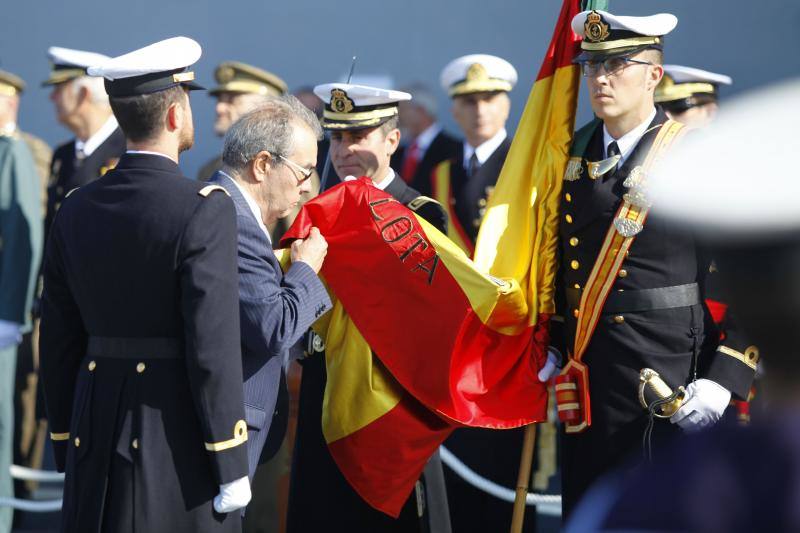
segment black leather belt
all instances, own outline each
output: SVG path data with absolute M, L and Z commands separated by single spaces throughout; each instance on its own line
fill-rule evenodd
M 636 312 L 652 310 L 686 307 L 700 303 L 700 292 L 697 283 L 648 289 L 618 291 L 610 293 L 602 310 L 603 314 L 616 314 L 628 312 Z M 582 290 L 568 287 L 566 295 L 570 309 L 575 309 L 579 307 Z
M 103 337 L 89 336 L 87 354 L 94 357 L 162 359 L 184 358 L 184 352 L 181 341 L 176 338 L 154 337 L 131 338 L 119 337 Z

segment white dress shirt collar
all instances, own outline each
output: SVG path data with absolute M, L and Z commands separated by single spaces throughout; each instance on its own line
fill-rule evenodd
M 646 120 L 636 127 L 618 139 L 614 139 L 608 131 L 605 125 L 603 127 L 603 134 L 605 157 L 608 158 L 608 147 L 610 143 L 616 141 L 618 147 L 620 151 L 621 159 L 618 164 L 620 166 L 625 162 L 644 134 L 656 115 L 656 109 L 654 108 Z
M 230 179 L 241 193 L 258 224 L 266 236 L 269 243 L 272 244 L 271 237 L 268 230 L 263 222 L 261 209 L 249 193 L 233 178 L 224 172 L 219 170 L 219 172 Z
M 415 138 L 413 142 L 416 143 L 417 147 L 418 160 L 421 160 L 424 155 L 437 135 L 442 131 L 442 127 L 438 123 L 434 123 L 426 129 Z
M 112 114 L 103 125 L 91 136 L 86 141 L 82 141 L 78 139 L 75 140 L 75 151 L 77 156 L 82 150 L 82 157 L 89 157 L 104 141 L 108 139 L 118 126 L 116 118 Z
M 375 183 L 376 188 L 381 190 L 385 190 L 388 186 L 395 178 L 396 174 L 392 168 L 389 168 L 387 176 L 384 180 L 379 183 Z
M 479 164 L 483 165 L 502 143 L 507 138 L 507 132 L 505 128 L 502 128 L 497 134 L 474 149 L 467 141 L 464 141 L 463 146 L 464 153 L 463 164 L 464 168 L 469 168 L 469 162 L 473 153 L 475 153 Z

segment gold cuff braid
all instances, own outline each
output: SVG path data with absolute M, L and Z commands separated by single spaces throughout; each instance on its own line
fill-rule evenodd
M 212 443 L 205 443 L 206 450 L 216 452 L 226 450 L 242 444 L 247 441 L 248 436 L 247 433 L 247 425 L 244 420 L 240 420 L 235 424 L 233 432 L 234 437 L 228 440 Z
M 732 357 L 738 360 L 754 370 L 755 370 L 759 359 L 759 350 L 755 345 L 747 347 L 744 353 L 742 353 L 724 345 L 720 345 L 717 349 L 717 351 Z

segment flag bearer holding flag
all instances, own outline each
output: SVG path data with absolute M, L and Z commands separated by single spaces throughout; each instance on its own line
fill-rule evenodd
M 596 119 L 576 132 L 563 180 L 560 204 L 561 273 L 557 287 L 566 301 L 565 317 L 570 360 L 555 386 L 566 434 L 563 443 L 563 488 L 565 517 L 593 480 L 639 450 L 650 418 L 638 399 L 640 369 L 653 368 L 671 389 L 686 385 L 686 400 L 669 421 L 657 418 L 648 434 L 654 446 L 673 435 L 715 424 L 732 396 L 746 398 L 758 358 L 758 348 L 749 345 L 736 331 L 727 331 L 722 344 L 704 302 L 704 283 L 711 261 L 694 239 L 657 215 L 648 216 L 647 178 L 652 167 L 685 133 L 685 127 L 671 120 L 654 102 L 654 92 L 664 73 L 662 62 L 664 38 L 678 23 L 671 13 L 635 18 L 595 10 L 581 12 L 572 19 L 572 30 L 583 37 L 578 63 L 587 82 L 588 94 Z
M 331 453 L 323 427 L 326 411 L 335 410 L 336 400 L 326 396 L 326 387 L 347 388 L 357 375 L 352 370 L 336 374 L 326 368 L 326 363 L 344 358 L 352 365 L 358 354 L 354 352 L 338 353 L 326 348 L 323 338 L 310 332 L 309 356 L 301 361 L 303 368 L 299 405 L 298 425 L 293 458 L 287 525 L 288 532 L 316 531 L 339 527 L 351 532 L 450 532 L 441 462 L 436 453 L 426 468 L 424 477 L 406 499 L 397 516 L 389 516 L 384 509 L 373 508 L 352 485 Z M 343 178 L 367 176 L 375 187 L 387 193 L 442 232 L 447 231 L 447 215 L 439 203 L 420 194 L 390 167 L 390 158 L 399 145 L 398 102 L 412 99 L 409 93 L 351 84 L 334 83 L 316 86 L 314 91 L 325 103 L 321 125 L 331 132 L 330 156 L 336 173 Z M 364 285 L 364 278 L 359 276 L 359 253 L 363 253 L 365 235 L 356 237 L 357 243 L 349 248 L 349 277 Z M 379 323 L 381 328 L 406 332 L 407 324 L 386 320 L 384 310 L 377 308 L 372 313 L 372 323 Z M 399 283 L 387 274 L 380 284 L 370 285 L 370 290 L 377 293 Z M 381 219 L 386 200 L 381 200 L 370 207 L 372 215 Z M 359 454 L 359 473 L 369 472 L 370 456 Z M 350 413 L 344 418 L 353 419 L 364 406 L 347 403 L 344 408 Z M 385 438 L 403 440 L 402 421 L 393 427 L 394 434 Z M 380 268 L 376 254 L 369 258 L 371 271 Z M 381 455 L 386 454 L 386 446 L 367 446 Z M 338 316 L 343 310 L 338 302 L 331 314 Z M 391 457 L 393 463 L 403 463 L 408 457 Z M 347 233 L 355 234 L 353 227 L 347 226 Z M 337 213 L 331 212 L 328 220 L 336 218 Z M 369 383 L 370 387 L 381 388 L 377 383 Z M 418 410 L 416 400 L 409 399 Z

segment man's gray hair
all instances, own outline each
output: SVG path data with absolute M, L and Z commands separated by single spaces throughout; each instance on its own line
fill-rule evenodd
M 317 140 L 322 140 L 323 132 L 317 117 L 295 97 L 291 95 L 285 95 L 278 98 L 274 98 L 252 111 L 244 115 L 230 127 L 225 136 L 222 158 L 224 165 L 234 170 L 240 170 L 260 152 L 265 150 L 274 156 L 290 156 L 293 151 L 294 129 L 299 124 L 308 127 L 313 133 Z
M 90 101 L 94 104 L 107 107 L 109 104 L 109 99 L 104 86 L 104 80 L 102 77 L 82 76 L 75 79 L 71 84 L 71 90 L 73 91 L 73 95 L 77 95 L 81 88 L 85 88 L 89 92 Z

